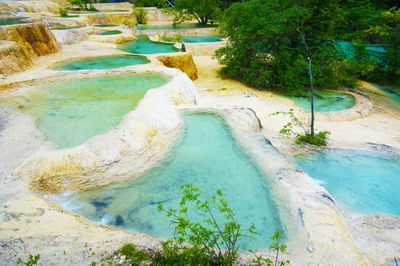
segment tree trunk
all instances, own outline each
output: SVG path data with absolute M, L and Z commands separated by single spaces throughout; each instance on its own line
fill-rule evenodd
M 313 79 L 311 67 L 311 61 L 312 63 L 311 57 L 308 57 L 309 63 L 309 72 L 311 87 L 311 135 L 314 136 L 314 92 Z

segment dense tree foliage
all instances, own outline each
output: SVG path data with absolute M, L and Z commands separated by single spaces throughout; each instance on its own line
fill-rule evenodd
M 176 0 L 173 8 L 171 8 L 171 12 L 174 14 L 175 18 L 174 20 L 178 23 L 186 20 L 190 20 L 194 18 L 202 25 L 206 25 L 210 19 L 216 18 L 220 9 L 217 0 Z
M 346 61 L 339 55 L 333 42 L 335 25 L 341 20 L 338 1 L 318 1 L 306 0 L 301 2 L 289 0 L 272 0 L 268 1 L 258 0 L 251 0 L 246 2 L 236 3 L 226 10 L 221 21 L 222 34 L 229 38 L 228 45 L 217 52 L 217 57 L 227 67 L 223 68 L 222 75 L 237 78 L 255 87 L 285 89 L 289 90 L 302 88 L 310 85 L 308 66 L 309 62 L 308 58 L 312 56 L 313 64 L 312 69 L 316 86 L 326 88 L 333 88 L 341 86 L 351 86 L 355 80 L 344 75 L 348 67 Z
M 168 12 L 174 15 L 174 19 L 175 23 L 179 23 L 187 20 L 191 20 L 196 19 L 199 24 L 206 25 L 210 20 L 217 19 L 221 15 L 223 11 L 229 7 L 232 3 L 242 1 L 240 0 L 175 0 L 174 7 L 169 9 L 168 8 Z
M 234 4 L 224 12 L 220 21 L 222 33 L 229 40 L 227 46 L 217 51 L 218 60 L 225 65 L 221 73 L 224 76 L 239 79 L 254 87 L 291 90 L 308 87 L 310 83 L 309 79 L 308 62 L 312 57 L 312 72 L 314 76 L 315 86 L 322 88 L 354 87 L 358 78 L 374 81 L 389 81 L 393 83 L 400 83 L 400 17 L 399 8 L 392 8 L 392 5 L 399 5 L 398 1 L 356 0 L 334 0 L 330 1 L 316 0 L 305 0 L 301 1 L 289 0 L 250 0 Z M 385 44 L 389 47 L 386 54 L 372 56 L 371 52 L 365 48 L 368 43 Z M 335 41 L 344 40 L 353 42 L 354 48 L 352 57 L 340 49 Z
M 155 7 L 162 8 L 167 7 L 167 3 L 166 0 L 135 0 L 134 3 L 135 6 L 138 7 Z

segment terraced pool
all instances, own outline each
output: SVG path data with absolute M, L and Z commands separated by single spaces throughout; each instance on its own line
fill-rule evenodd
M 351 95 L 346 93 L 333 91 L 321 91 L 314 90 L 314 111 L 318 112 L 339 111 L 351 108 L 355 105 L 356 99 Z M 311 110 L 311 91 L 298 91 L 289 93 L 279 94 L 282 96 L 288 98 L 292 100 L 303 109 L 309 111 Z
M 136 54 L 147 54 L 166 53 L 170 53 L 179 51 L 173 44 L 163 43 L 151 41 L 149 39 L 147 36 L 139 36 L 137 40 L 131 42 L 127 42 L 118 45 L 118 49 L 119 49 L 126 52 Z
M 90 138 L 103 133 L 119 123 L 125 114 L 134 109 L 138 103 L 149 89 L 159 87 L 168 82 L 169 77 L 156 73 L 147 73 L 143 74 L 136 74 L 105 76 L 59 81 L 39 87 L 31 88 L 0 98 L 0 106 L 7 106 L 35 117 L 37 126 L 44 134 L 48 140 L 53 142 L 61 148 L 73 147 L 83 143 Z
M 266 178 L 233 138 L 228 127 L 222 118 L 213 114 L 206 113 L 184 114 L 185 129 L 182 137 L 159 164 L 139 178 L 119 184 L 114 184 L 92 190 L 74 193 L 54 194 L 47 197 L 69 210 L 85 215 L 92 220 L 122 228 L 128 231 L 140 232 L 163 238 L 171 237 L 173 232 L 169 226 L 169 218 L 157 210 L 157 205 L 162 202 L 165 208 L 177 207 L 180 200 L 179 186 L 190 182 L 199 187 L 203 192 L 203 197 L 210 197 L 218 188 L 222 190 L 225 198 L 236 213 L 237 220 L 242 224 L 243 228 L 247 228 L 254 222 L 259 234 L 255 240 L 241 242 L 242 248 L 253 248 L 268 247 L 271 235 L 278 229 L 282 232 L 282 228 L 279 216 L 279 211 L 272 198 L 269 185 Z M 193 215 L 194 219 L 199 220 L 205 217 L 198 215 Z
M 220 36 L 210 35 L 195 35 L 191 36 L 183 36 L 182 38 L 182 42 L 190 43 L 194 43 L 211 42 L 217 42 L 221 41 L 221 37 Z
M 294 159 L 297 165 L 301 168 L 320 184 L 327 189 L 334 198 L 341 206 L 356 212 L 365 213 L 386 213 L 400 216 L 400 199 L 399 195 L 400 181 L 400 156 L 393 154 L 369 151 L 356 151 L 335 150 L 324 152 L 317 152 L 310 154 L 295 156 Z
M 55 70 L 72 70 L 93 69 L 106 69 L 117 68 L 126 66 L 142 64 L 146 64 L 150 62 L 147 58 L 143 56 L 131 55 L 116 55 L 112 56 L 104 56 L 83 58 L 64 62 L 55 65 L 52 69 Z

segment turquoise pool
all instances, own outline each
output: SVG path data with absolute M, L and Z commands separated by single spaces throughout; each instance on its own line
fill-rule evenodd
M 320 152 L 304 155 L 295 156 L 294 159 L 297 165 L 301 168 L 320 184 L 328 190 L 329 192 L 340 205 L 350 210 L 362 213 L 386 213 L 400 216 L 400 199 L 399 195 L 400 181 L 400 156 L 384 153 L 368 151 L 348 151 L 337 150 L 333 151 Z
M 182 38 L 182 42 L 187 43 L 194 43 L 211 42 L 217 42 L 221 41 L 221 37 L 220 36 L 210 35 L 196 35 L 192 36 L 183 36 Z
M 166 25 L 140 25 L 133 27 L 132 28 L 132 29 L 141 30 L 156 30 L 161 29 L 159 30 L 166 29 L 176 29 L 174 30 L 185 29 L 204 28 L 214 28 L 218 26 L 216 25 L 206 25 L 206 26 L 198 24 L 185 24 L 177 25 L 170 24 Z
M 314 93 L 314 111 L 318 112 L 339 111 L 351 108 L 355 105 L 356 99 L 351 95 L 343 92 L 315 90 Z M 279 95 L 290 99 L 294 101 L 303 109 L 309 111 L 311 110 L 311 91 L 298 91 L 294 92 L 290 92 Z
M 93 69 L 104 69 L 117 68 L 126 66 L 142 64 L 146 64 L 150 62 L 147 58 L 143 56 L 131 55 L 116 55 L 114 56 L 104 56 L 84 58 L 80 59 L 63 62 L 55 65 L 52 69 L 55 70 L 72 70 Z
M 384 86 L 378 85 L 377 88 L 385 92 L 394 102 L 399 103 L 400 103 L 400 89 L 399 87 L 395 88 L 397 87 Z
M 25 20 L 28 18 L 22 17 L 0 17 L 0 26 L 10 25 L 21 24 L 29 23 L 29 22 Z
M 122 33 L 121 31 L 117 30 L 109 30 L 105 31 L 101 31 L 97 34 L 100 35 L 117 35 Z
M 150 41 L 148 37 L 146 36 L 139 36 L 137 40 L 130 42 L 123 43 L 118 45 L 118 49 L 119 49 L 126 52 L 137 54 L 147 54 L 166 53 L 170 53 L 179 51 L 173 44 L 163 43 Z
M 36 119 L 36 123 L 38 127 L 44 134 L 48 140 L 53 142 L 61 148 L 66 148 L 76 146 L 83 143 L 90 138 L 105 132 L 114 126 L 118 125 L 124 115 L 135 108 L 138 103 L 143 97 L 148 89 L 159 87 L 168 82 L 169 78 L 163 75 L 156 73 L 148 73 L 144 74 L 137 74 L 106 76 L 67 80 L 55 82 L 45 86 L 28 89 L 16 95 L 0 98 L 0 106 L 7 106 L 31 115 Z
M 84 215 L 92 220 L 122 228 L 128 231 L 140 232 L 159 237 L 171 237 L 173 232 L 169 226 L 169 220 L 164 213 L 158 212 L 157 205 L 162 202 L 165 208 L 177 207 L 181 195 L 178 186 L 191 182 L 200 188 L 205 198 L 213 194 L 217 188 L 221 188 L 225 198 L 237 215 L 237 220 L 246 228 L 254 223 L 259 234 L 254 241 L 242 241 L 242 248 L 254 248 L 269 247 L 269 238 L 278 228 L 282 233 L 282 227 L 278 214 L 278 210 L 270 194 L 270 189 L 265 176 L 259 171 L 254 163 L 245 153 L 232 136 L 230 131 L 224 120 L 214 114 L 202 113 L 184 115 L 184 132 L 182 137 L 157 166 L 135 180 L 82 192 L 49 195 L 49 198 L 67 209 Z M 203 219 L 203 216 L 195 216 L 195 219 Z
M 382 60 L 387 50 L 391 48 L 391 46 L 386 45 L 382 45 L 368 44 L 370 45 L 366 45 L 366 49 L 369 53 L 371 58 L 374 58 L 378 60 Z M 354 45 L 350 42 L 346 41 L 334 41 L 337 46 L 346 57 L 351 58 L 353 57 L 353 54 L 355 49 Z

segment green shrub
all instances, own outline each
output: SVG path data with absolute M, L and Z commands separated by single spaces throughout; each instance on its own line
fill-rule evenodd
M 135 6 L 140 7 L 152 7 L 163 8 L 167 7 L 167 4 L 165 0 L 136 0 L 135 2 Z
M 321 131 L 314 135 L 314 136 L 308 133 L 304 134 L 297 134 L 296 137 L 296 144 L 301 146 L 302 145 L 305 143 L 310 144 L 316 146 L 325 146 L 327 143 L 327 136 L 331 133 L 328 131 Z
M 40 258 L 40 254 L 38 254 L 34 256 L 30 254 L 29 257 L 28 261 L 24 262 L 20 257 L 18 258 L 16 264 L 23 264 L 27 266 L 36 265 L 37 265 Z
M 61 17 L 68 17 L 68 8 L 63 7 L 63 8 L 58 9 L 60 10 L 60 12 Z
M 141 7 L 133 7 L 132 11 L 134 15 L 135 15 L 138 22 L 139 23 L 143 24 L 147 24 L 147 17 L 148 11 Z
M 169 42 L 180 43 L 182 42 L 182 37 L 183 39 L 182 35 L 176 34 L 177 35 L 170 36 L 164 35 L 160 37 L 161 40 L 165 42 Z
M 138 265 L 139 263 L 150 259 L 150 257 L 144 252 L 136 250 L 138 249 L 133 244 L 127 243 L 128 244 L 124 244 L 118 251 L 120 254 L 126 256 L 126 258 L 130 261 L 131 265 Z
M 201 199 L 201 193 L 200 189 L 192 184 L 189 183 L 181 186 L 182 197 L 179 205 L 180 209 L 171 209 L 165 210 L 160 203 L 158 207 L 160 211 L 165 211 L 167 216 L 171 218 L 171 223 L 175 225 L 174 232 L 174 239 L 176 242 L 171 246 L 174 253 L 182 251 L 189 259 L 196 254 L 204 254 L 202 258 L 206 264 L 219 265 L 232 265 L 236 260 L 239 247 L 238 243 L 241 239 L 246 238 L 252 239 L 256 234 L 254 225 L 246 229 L 242 229 L 240 224 L 236 221 L 235 214 L 223 197 L 222 191 L 218 189 L 215 194 L 209 199 Z M 196 211 L 204 215 L 205 219 L 202 221 L 192 221 L 188 212 L 189 207 L 194 207 Z M 215 219 L 216 215 L 215 210 L 218 210 L 219 216 L 224 217 L 224 221 L 220 222 Z M 193 246 L 192 250 L 185 247 L 183 243 L 188 243 Z M 219 229 L 214 230 L 210 228 Z
M 296 139 L 295 144 L 301 146 L 307 143 L 316 146 L 323 146 L 327 144 L 326 137 L 331 133 L 328 131 L 322 131 L 314 135 L 311 134 L 308 129 L 309 127 L 308 125 L 300 121 L 294 114 L 293 109 L 290 109 L 289 112 L 283 112 L 279 111 L 271 114 L 269 116 L 285 115 L 289 116 L 290 120 L 287 124 L 286 123 L 280 131 L 279 130 L 280 135 L 288 137 L 295 134 Z M 302 130 L 303 132 L 302 134 L 293 132 L 295 127 Z

